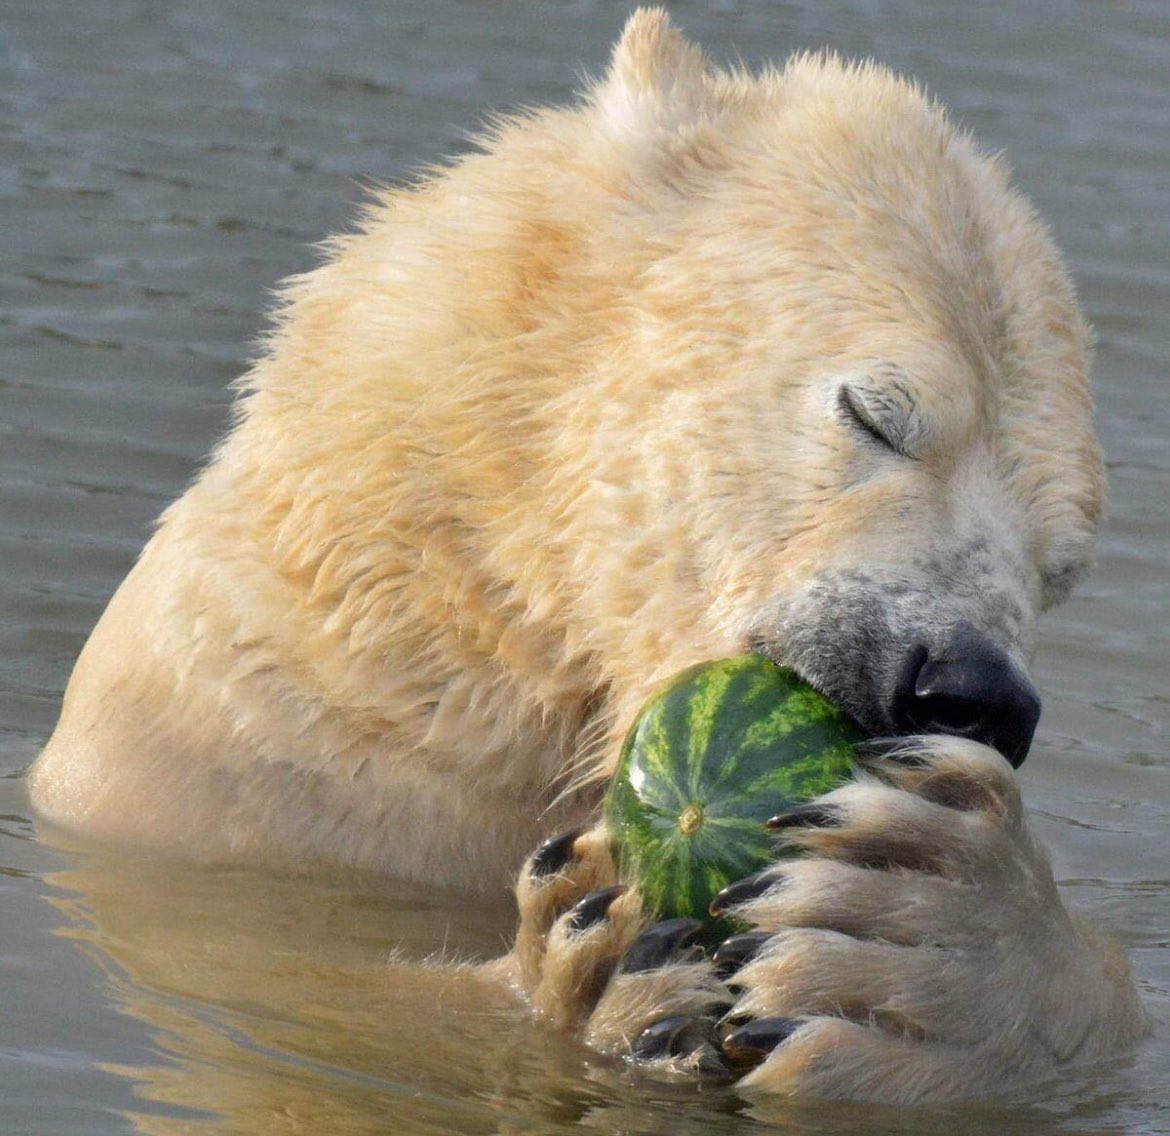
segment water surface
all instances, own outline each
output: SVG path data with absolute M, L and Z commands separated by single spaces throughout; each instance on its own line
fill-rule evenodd
M 568 99 L 585 68 L 597 73 L 628 5 L 590 0 L 477 2 L 149 0 L 7 0 L 0 11 L 0 232 L 0 344 L 0 1133 L 552 1133 L 586 1131 L 683 1134 L 909 1132 L 1170 1132 L 1170 679 L 1165 632 L 1170 554 L 1166 311 L 1170 311 L 1170 12 L 1160 0 L 1005 5 L 954 0 L 674 3 L 672 13 L 716 58 L 759 61 L 820 44 L 878 58 L 922 78 L 991 149 L 1004 149 L 1066 249 L 1099 336 L 1100 425 L 1111 464 L 1112 506 L 1097 576 L 1045 624 L 1039 667 L 1047 711 L 1022 781 L 1070 903 L 1110 923 L 1128 945 L 1155 1022 L 1155 1036 L 1134 1055 L 1004 1106 L 927 1112 L 812 1105 L 755 1106 L 726 1090 L 653 1082 L 529 1025 L 505 998 L 439 971 L 422 984 L 394 969 L 396 955 L 488 956 L 500 948 L 512 920 L 506 904 L 482 908 L 368 879 L 306 880 L 179 866 L 119 854 L 75 856 L 35 842 L 21 773 L 52 726 L 69 666 L 163 505 L 180 493 L 225 425 L 230 381 L 245 367 L 276 281 L 315 262 L 311 244 L 351 219 L 363 179 L 395 180 L 421 164 L 460 151 L 486 109 Z

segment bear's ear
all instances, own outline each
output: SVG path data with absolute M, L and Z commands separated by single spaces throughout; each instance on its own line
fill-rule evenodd
M 613 53 L 610 70 L 594 96 L 611 136 L 645 145 L 715 113 L 715 99 L 704 53 L 689 43 L 672 25 L 664 8 L 641 8 L 631 16 Z

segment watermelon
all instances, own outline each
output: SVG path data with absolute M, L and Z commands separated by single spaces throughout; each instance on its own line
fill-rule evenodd
M 685 916 L 708 920 L 711 898 L 730 883 L 757 872 L 776 860 L 777 853 L 764 822 L 833 788 L 851 773 L 853 748 L 864 735 L 844 713 L 793 673 L 756 654 L 695 665 L 668 680 L 648 701 L 627 736 L 606 803 L 606 819 L 623 876 L 636 881 L 647 906 L 661 918 Z

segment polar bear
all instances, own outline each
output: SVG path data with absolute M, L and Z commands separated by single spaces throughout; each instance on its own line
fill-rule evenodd
M 997 161 L 980 153 L 919 90 L 878 67 L 807 55 L 759 75 L 715 70 L 655 9 L 631 17 L 605 77 L 575 108 L 537 111 L 497 123 L 479 151 L 412 188 L 384 193 L 318 269 L 291 281 L 264 356 L 245 379 L 233 428 L 197 481 L 171 508 L 94 631 L 70 681 L 59 725 L 29 777 L 46 824 L 206 857 L 350 865 L 483 894 L 517 883 L 520 923 L 514 952 L 482 973 L 514 984 L 543 1016 L 612 1054 L 740 1076 L 746 1089 L 911 1101 L 990 1093 L 1115 1050 L 1142 1032 L 1143 1017 L 1121 953 L 1064 911 L 1043 852 L 1030 837 L 1010 767 L 1026 755 L 1040 707 L 1027 670 L 1037 612 L 1061 600 L 1090 564 L 1103 487 L 1087 381 L 1088 332 L 1052 240 Z M 649 923 L 633 881 L 618 881 L 598 821 L 599 800 L 630 718 L 661 678 L 697 661 L 751 650 L 793 666 L 885 742 L 869 745 L 857 780 L 785 820 L 783 833 L 807 854 L 730 889 L 719 904 L 755 928 L 708 957 L 687 946 L 685 925 Z

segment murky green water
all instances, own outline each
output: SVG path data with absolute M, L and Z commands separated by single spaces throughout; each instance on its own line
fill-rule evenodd
M 1170 1132 L 1170 677 L 1165 620 L 1170 594 L 1170 405 L 1165 396 L 1170 279 L 1170 8 L 1162 1 L 835 0 L 671 5 L 677 19 L 717 57 L 759 60 L 821 43 L 877 57 L 926 80 L 992 148 L 1004 148 L 1066 248 L 1099 334 L 1100 425 L 1112 464 L 1112 509 L 1097 577 L 1047 623 L 1039 670 L 1047 711 L 1023 783 L 1072 903 L 1108 921 L 1129 945 L 1157 1030 L 1136 1055 L 1007 1107 L 928 1113 L 818 1106 L 753 1107 L 726 1091 L 649 1082 L 528 1025 L 507 1001 L 438 973 L 424 985 L 394 971 L 392 952 L 491 954 L 510 927 L 508 908 L 472 909 L 448 897 L 391 890 L 377 880 L 302 881 L 179 867 L 122 856 L 74 857 L 35 843 L 20 772 L 50 729 L 73 657 L 164 504 L 179 493 L 225 422 L 228 383 L 244 366 L 274 281 L 313 262 L 308 245 L 351 217 L 361 178 L 389 179 L 461 147 L 485 108 L 562 99 L 578 84 L 581 64 L 596 72 L 628 6 L 591 0 L 537 3 L 232 0 L 6 0 L 0 7 L 0 289 L 0 936 L 0 1133 L 192 1133 L 755 1133 L 778 1123 L 796 1133 Z

